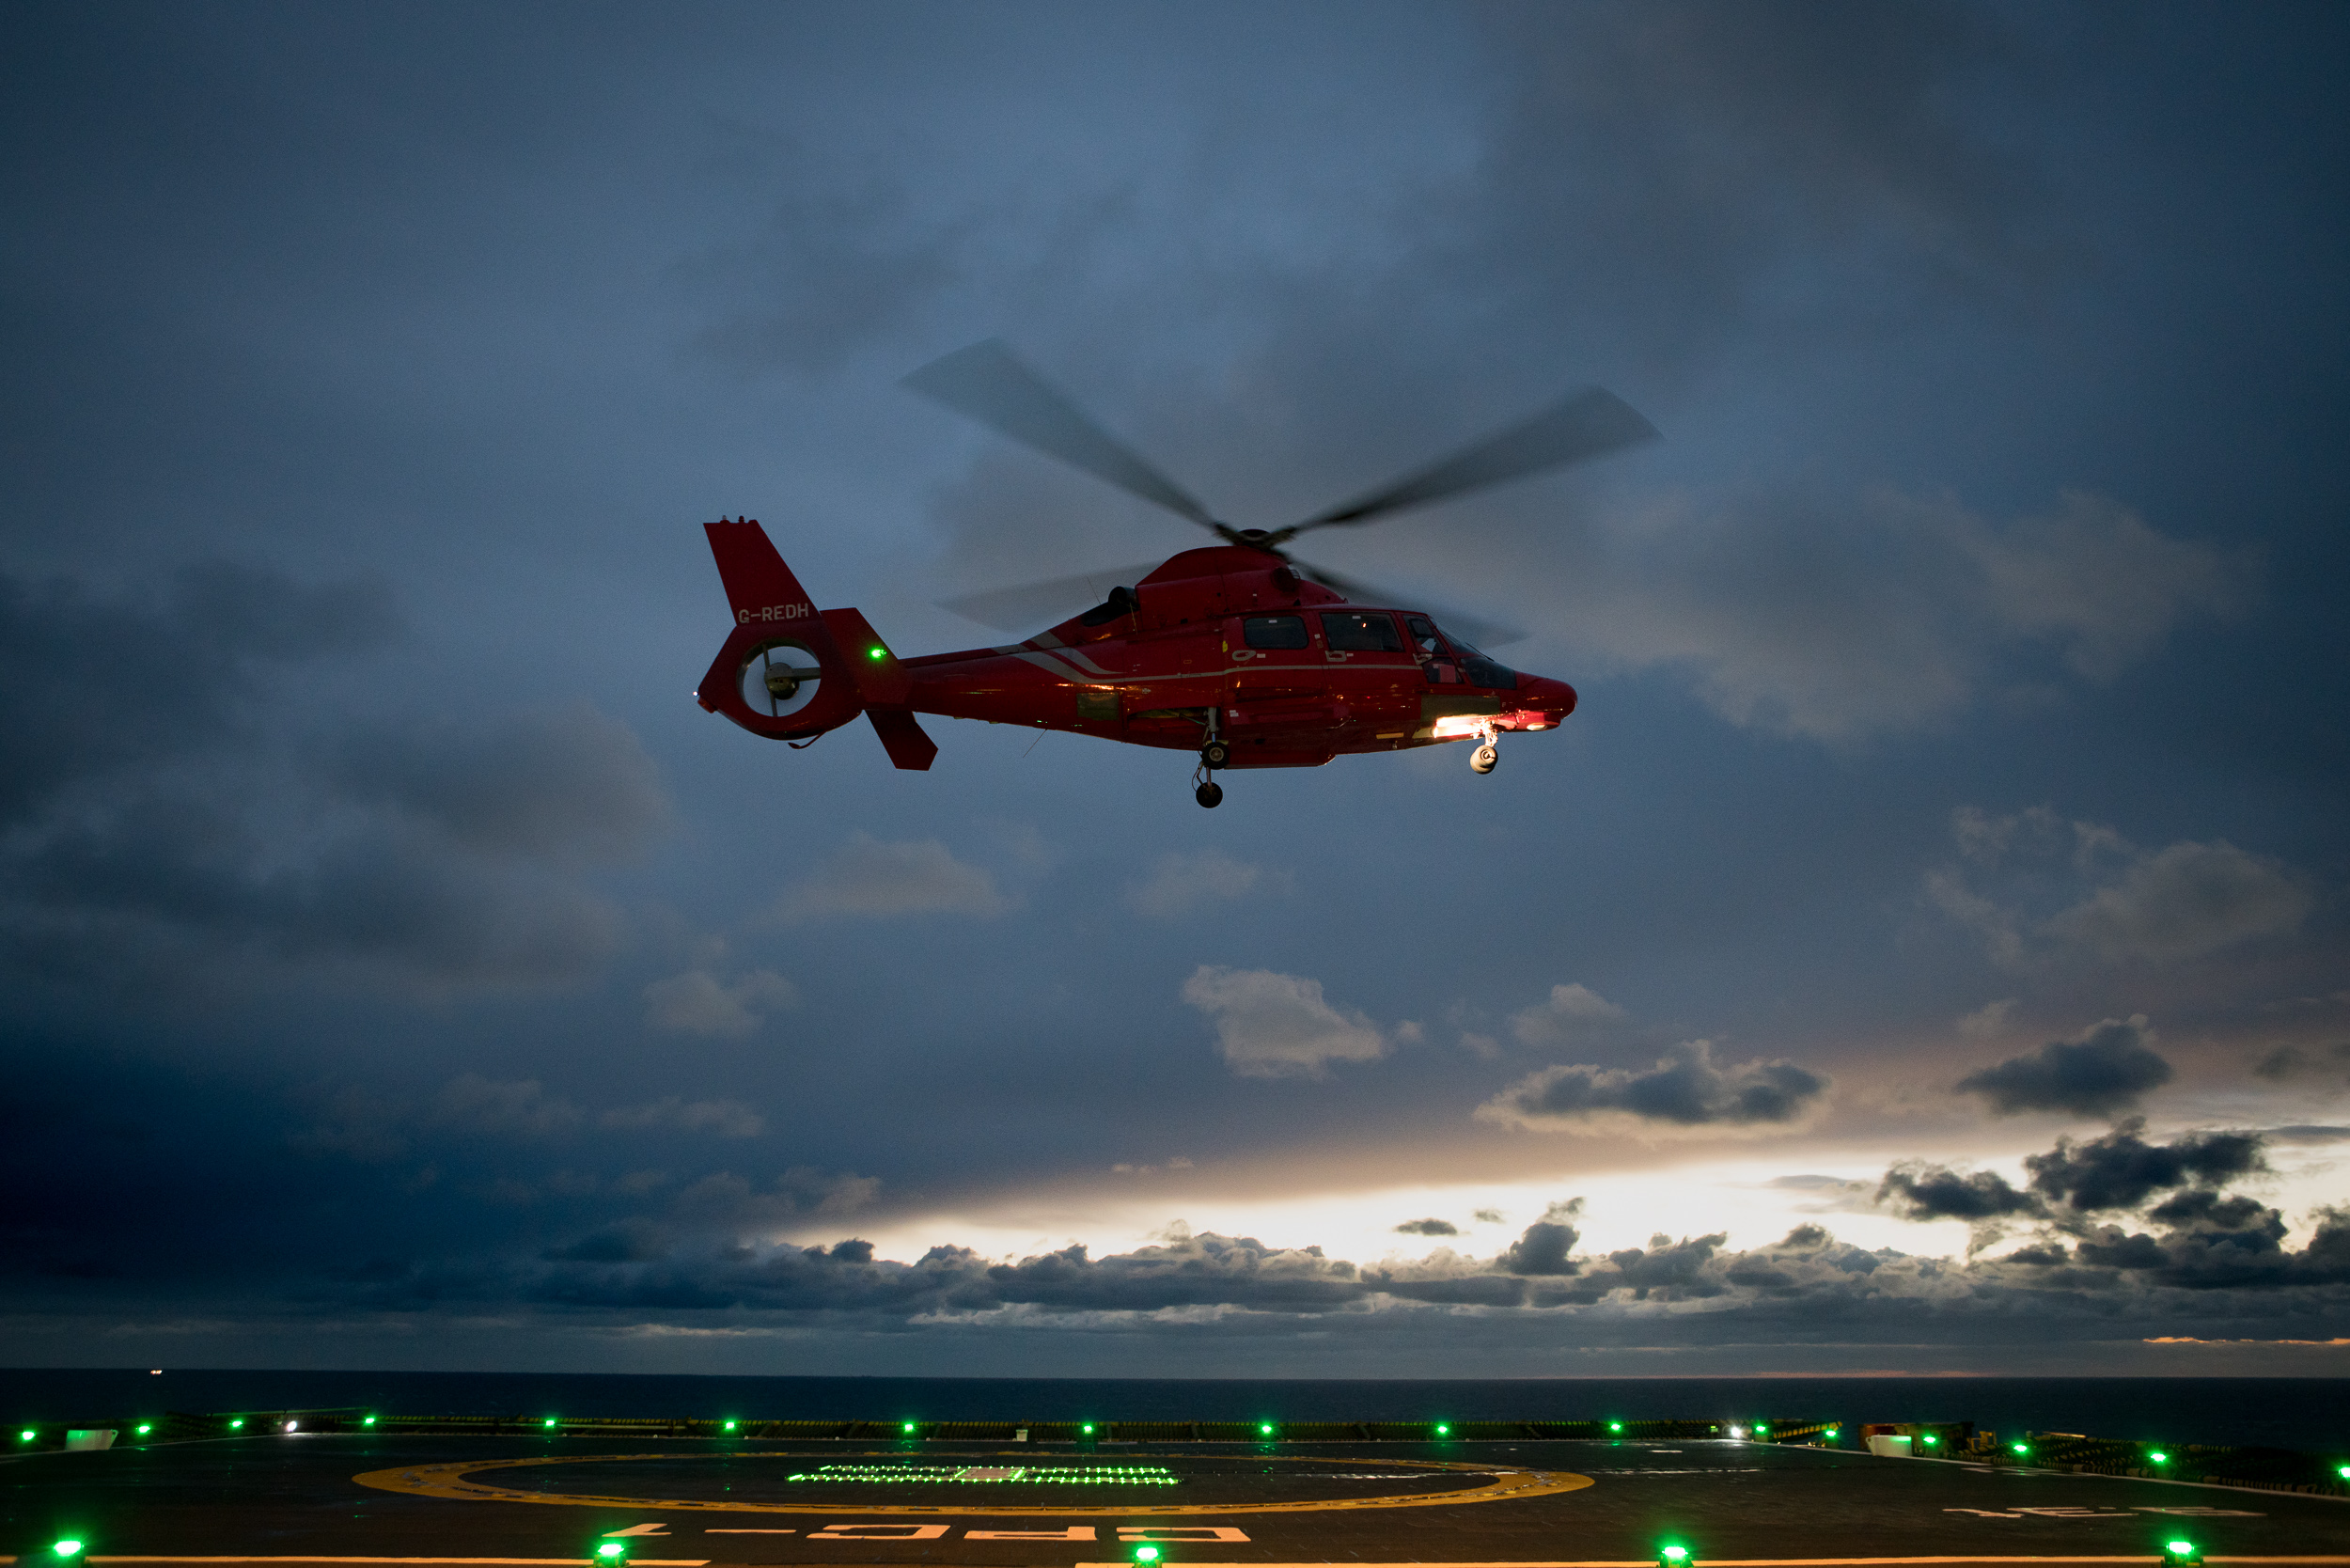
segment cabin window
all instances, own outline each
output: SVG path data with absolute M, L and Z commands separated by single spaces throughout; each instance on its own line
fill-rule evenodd
M 1326 640 L 1331 651 L 1402 652 L 1402 647 L 1393 618 L 1387 614 L 1375 612 L 1324 612 L 1321 617 Z
M 1244 641 L 1250 649 L 1272 650 L 1307 649 L 1309 645 L 1308 629 L 1303 617 L 1292 615 L 1245 618 L 1243 624 Z

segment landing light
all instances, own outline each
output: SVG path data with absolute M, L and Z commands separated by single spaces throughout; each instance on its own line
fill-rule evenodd
M 289 1420 L 284 1423 L 283 1432 L 291 1433 L 298 1431 L 298 1422 L 294 1420 Z
M 1745 1429 L 1737 1425 L 1732 1425 L 1728 1428 L 1730 1437 L 1734 1440 L 1743 1439 L 1746 1435 Z

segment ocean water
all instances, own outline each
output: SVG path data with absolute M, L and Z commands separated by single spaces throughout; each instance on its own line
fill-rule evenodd
M 1970 1420 L 2004 1434 L 2048 1430 L 2177 1444 L 2263 1445 L 2350 1456 L 2350 1379 L 2220 1378 L 1889 1378 L 1405 1380 L 1197 1380 L 698 1376 L 333 1371 L 75 1370 L 0 1370 L 0 1410 L 8 1422 L 94 1424 L 151 1413 L 362 1406 L 389 1413 L 834 1419 L 1364 1420 L 1369 1419 L 1830 1419 L 1845 1422 Z

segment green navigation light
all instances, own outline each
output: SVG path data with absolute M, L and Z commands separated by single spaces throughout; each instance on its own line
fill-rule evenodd
M 1134 1560 L 1139 1564 L 1153 1564 L 1159 1561 L 1162 1556 L 1159 1546 L 1146 1544 L 1137 1546 L 1134 1553 Z
M 878 660 L 885 657 L 885 650 L 878 646 L 869 651 L 869 658 Z

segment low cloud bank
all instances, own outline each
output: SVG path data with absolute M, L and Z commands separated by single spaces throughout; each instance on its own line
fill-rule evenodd
M 1753 1060 L 1734 1066 L 1716 1063 L 1708 1040 L 1678 1044 L 1648 1070 L 1612 1069 L 1590 1065 L 1558 1065 L 1531 1074 L 1478 1108 L 1479 1119 L 1540 1131 L 1590 1132 L 1759 1128 L 1785 1128 L 1803 1121 L 1831 1087 L 1829 1078 L 1783 1060 Z

